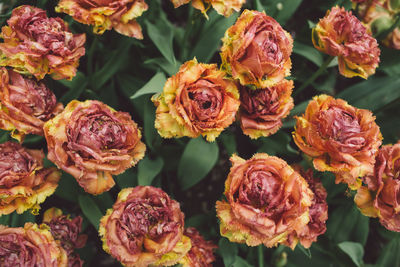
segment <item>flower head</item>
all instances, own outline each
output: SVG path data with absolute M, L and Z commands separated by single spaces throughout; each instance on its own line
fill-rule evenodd
M 0 145 L 0 215 L 9 214 L 15 211 L 20 214 L 31 208 L 35 212 L 40 208 L 39 204 L 43 202 L 49 196 L 53 194 L 57 186 L 61 174 L 54 168 L 44 168 L 43 163 L 44 153 L 39 150 L 33 150 L 24 148 L 20 144 L 12 142 L 7 142 Z
M 293 135 L 294 140 L 298 147 L 307 155 L 311 157 L 315 168 L 320 171 L 330 171 L 336 173 L 336 183 L 343 182 L 348 184 L 350 188 L 356 189 L 360 186 L 361 182 L 360 178 L 373 171 L 374 160 L 382 141 L 382 137 L 379 128 L 375 122 L 375 118 L 370 111 L 353 107 L 343 100 L 334 98 L 326 95 L 321 95 L 313 98 L 308 105 L 304 115 L 296 117 L 297 121 Z
M 12 70 L 0 67 L 0 128 L 12 131 L 12 136 L 22 142 L 25 134 L 31 134 L 44 135 L 43 130 L 44 122 L 50 119 L 62 111 L 63 107 L 62 103 L 57 103 L 55 95 L 45 84 L 23 76 Z
M 24 5 L 18 7 L 13 10 L 11 18 L 7 21 L 8 25 L 3 27 L 1 33 L 4 43 L 0 43 L 0 65 L 13 67 L 15 71 L 26 74 L 33 74 L 36 78 L 41 79 L 47 74 L 52 74 L 54 79 L 71 79 L 75 76 L 77 68 L 79 64 L 79 58 L 85 54 L 84 44 L 86 39 L 85 34 L 72 34 L 67 25 L 61 18 L 48 18 L 44 10 L 32 6 Z
M 326 12 L 326 16 L 322 18 L 312 32 L 312 40 L 315 47 L 322 52 L 332 56 L 338 56 L 339 72 L 346 77 L 350 77 L 359 76 L 366 79 L 370 75 L 374 74 L 379 62 L 380 51 L 376 39 L 372 37 L 363 24 L 350 12 L 336 6 Z
M 189 252 L 183 257 L 179 263 L 186 267 L 212 267 L 212 263 L 215 261 L 215 257 L 212 251 L 218 247 L 210 241 L 206 241 L 194 227 L 190 227 L 186 228 L 184 232 L 185 236 L 189 237 L 191 241 L 192 246 Z
M 227 201 L 217 201 L 216 207 L 218 216 L 220 220 L 220 227 L 221 235 L 226 237 L 232 242 L 245 243 L 250 246 L 255 246 L 262 244 L 268 247 L 273 247 L 280 243 L 294 248 L 298 241 L 297 237 L 290 234 L 294 231 L 299 232 L 310 222 L 309 209 L 312 203 L 313 194 L 302 176 L 291 168 L 284 160 L 260 152 L 247 161 L 235 155 L 231 157 L 232 166 L 225 184 L 225 194 Z
M 326 201 L 327 193 L 325 189 L 320 180 L 314 177 L 312 169 L 304 170 L 298 164 L 292 167 L 301 174 L 305 179 L 314 195 L 311 205 L 309 209 L 309 214 L 310 220 L 308 224 L 299 232 L 295 233 L 299 239 L 301 244 L 306 248 L 309 248 L 313 242 L 317 241 L 317 237 L 325 233 L 326 229 L 326 222 L 328 218 L 328 205 Z
M 290 74 L 291 63 L 290 56 L 292 52 L 293 44 L 293 40 L 289 33 L 284 30 L 273 18 L 268 16 L 262 12 L 247 10 L 245 9 L 235 24 L 226 31 L 223 40 L 223 45 L 221 49 L 222 66 L 234 79 L 238 79 L 242 85 L 253 85 L 259 88 L 266 88 L 274 85 Z
M 153 96 L 152 100 L 157 107 L 156 114 L 155 126 L 161 136 L 167 138 L 188 136 L 194 138 L 201 135 L 206 136 L 208 141 L 214 141 L 219 134 L 234 121 L 236 113 L 239 107 L 239 93 L 235 83 L 225 78 L 225 72 L 218 70 L 216 64 L 202 64 L 195 59 L 184 63 L 176 75 L 168 79 L 161 94 Z
M 103 34 L 104 31 L 113 29 L 121 34 L 139 39 L 143 39 L 142 29 L 135 19 L 139 17 L 148 9 L 148 6 L 144 0 L 93 0 L 89 1 L 85 0 L 61 0 L 56 7 L 56 11 L 65 13 L 73 17 L 77 21 L 81 23 L 92 25 L 94 26 L 93 32 L 97 34 Z
M 80 258 L 78 254 L 74 252 L 75 249 L 82 248 L 86 243 L 87 239 L 87 235 L 78 235 L 81 231 L 82 221 L 82 217 L 78 216 L 72 219 L 67 215 L 63 215 L 61 210 L 57 208 L 51 208 L 45 211 L 43 218 L 43 222 L 50 228 L 50 231 L 55 240 L 60 241 L 61 245 L 67 253 L 68 257 L 68 266 L 74 266 L 72 267 L 82 266 L 83 262 Z
M 366 185 L 359 189 L 355 198 L 355 202 L 363 214 L 372 217 L 379 217 L 381 224 L 390 230 L 400 232 L 400 149 L 400 141 L 396 145 L 386 145 L 381 147 L 376 158 L 374 173 L 363 178 Z
M 145 145 L 140 141 L 141 135 L 136 123 L 133 122 L 129 114 L 124 112 L 118 112 L 106 105 L 98 101 L 89 100 L 82 102 L 75 100 L 69 103 L 62 113 L 45 123 L 44 130 L 48 146 L 48 158 L 60 168 L 74 176 L 78 182 L 88 193 L 95 194 L 99 194 L 110 189 L 115 184 L 112 175 L 116 175 L 135 165 L 139 160 L 143 158 L 145 151 Z
M 244 134 L 248 135 L 252 138 L 257 138 L 263 136 L 267 137 L 277 132 L 282 125 L 282 119 L 286 117 L 294 105 L 291 95 L 293 86 L 293 81 L 283 80 L 283 81 L 274 86 L 263 89 L 252 90 L 247 87 L 241 87 L 240 94 L 241 106 L 239 116 L 240 123 Z
M 99 232 L 103 242 L 103 249 L 126 266 L 146 266 L 150 265 L 159 266 L 169 266 L 175 264 L 189 251 L 191 246 L 190 239 L 183 235 L 184 225 L 184 216 L 180 209 L 179 204 L 168 196 L 165 192 L 160 189 L 149 186 L 140 186 L 133 188 L 128 188 L 124 189 L 119 193 L 118 198 L 112 209 L 108 210 L 106 215 L 101 219 Z
M 0 265 L 4 267 L 27 266 L 51 266 L 68 267 L 68 262 L 65 250 L 55 241 L 47 227 L 30 223 L 26 223 L 23 228 L 13 228 L 0 225 Z

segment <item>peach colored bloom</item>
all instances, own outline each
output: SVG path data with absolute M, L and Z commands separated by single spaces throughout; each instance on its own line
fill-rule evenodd
M 67 267 L 68 262 L 66 253 L 62 247 L 54 240 L 48 228 L 44 225 L 40 226 L 30 223 L 26 223 L 23 227 L 13 228 L 0 225 L 0 265 L 3 267 L 30 266 L 57 267 Z
M 308 183 L 309 187 L 314 194 L 314 198 L 312 199 L 312 203 L 309 209 L 310 222 L 299 232 L 296 234 L 300 241 L 300 242 L 305 248 L 309 248 L 313 242 L 316 242 L 318 236 L 324 234 L 326 231 L 326 222 L 328 218 L 328 205 L 326 201 L 327 193 L 325 189 L 320 180 L 314 177 L 312 169 L 305 171 L 298 164 L 292 167 L 303 176 Z
M 165 138 L 180 137 L 186 136 L 195 138 L 201 135 L 206 136 L 208 141 L 214 141 L 219 134 L 235 120 L 235 116 L 240 104 L 239 99 L 239 93 L 236 85 L 225 77 L 225 72 L 218 70 L 216 64 L 206 64 L 198 63 L 196 58 L 183 64 L 177 74 L 168 79 L 161 94 L 154 95 L 152 100 L 157 107 L 155 125 L 160 135 Z
M 139 17 L 148 9 L 148 6 L 144 0 L 60 0 L 56 8 L 56 11 L 65 13 L 73 17 L 78 22 L 85 24 L 94 25 L 93 32 L 97 34 L 103 34 L 105 30 L 109 30 L 113 29 L 121 34 L 139 39 L 143 39 L 142 29 L 135 19 Z
M 400 149 L 400 141 L 396 145 L 388 145 L 382 146 L 376 159 L 374 173 L 363 178 L 367 186 L 363 187 L 359 189 L 355 198 L 356 203 L 362 212 L 364 214 L 371 217 L 379 217 L 381 224 L 390 230 L 400 232 Z
M 375 73 L 375 69 L 378 68 L 380 52 L 376 39 L 372 37 L 363 24 L 350 12 L 336 6 L 326 12 L 325 18 L 322 18 L 312 32 L 312 40 L 315 47 L 322 52 L 332 56 L 338 56 L 339 71 L 343 76 L 348 77 L 360 76 L 365 79 L 369 76 Z
M 128 113 L 116 111 L 101 102 L 97 101 L 88 100 L 84 102 L 73 100 L 66 107 L 63 112 L 45 123 L 44 130 L 48 146 L 48 159 L 55 163 L 58 167 L 74 176 L 78 182 L 88 193 L 95 194 L 101 194 L 115 185 L 112 175 L 116 175 L 135 165 L 138 161 L 144 157 L 146 147 L 141 141 L 141 133 L 137 126 Z
M 294 140 L 298 147 L 307 155 L 311 157 L 315 168 L 320 171 L 330 171 L 336 173 L 336 183 L 343 182 L 348 184 L 351 189 L 357 189 L 361 184 L 360 178 L 368 174 L 373 172 L 375 157 L 382 142 L 382 137 L 379 128 L 375 122 L 375 118 L 371 112 L 367 110 L 355 108 L 342 99 L 335 99 L 327 95 L 320 95 L 315 97 L 309 103 L 304 114 L 300 117 L 296 117 L 297 121 L 293 135 Z
M 183 257 L 179 263 L 183 265 L 183 267 L 213 267 L 212 263 L 215 261 L 215 257 L 212 251 L 219 247 L 210 241 L 206 241 L 195 228 L 191 227 L 185 229 L 184 234 L 190 238 L 192 246 L 189 252 Z
M 55 168 L 44 168 L 43 163 L 44 153 L 40 150 L 26 149 L 17 143 L 11 142 L 0 144 L 0 216 L 11 213 L 15 211 L 20 214 L 29 209 L 36 213 L 40 209 L 39 204 L 45 201 L 46 198 L 54 193 L 57 187 L 59 179 L 61 175 Z
M 71 79 L 75 76 L 77 68 L 79 64 L 79 58 L 85 54 L 85 50 L 84 46 L 86 39 L 85 34 L 72 34 L 67 25 L 61 18 L 48 18 L 44 10 L 32 6 L 24 5 L 18 7 L 13 10 L 11 18 L 7 22 L 8 26 L 2 27 L 1 36 L 4 40 L 4 43 L 0 43 L 0 65 L 13 67 L 15 71 L 25 74 L 33 74 L 37 79 L 41 79 L 47 74 L 52 74 L 54 79 Z
M 57 103 L 56 98 L 52 91 L 43 83 L 23 76 L 17 73 L 12 70 L 8 70 L 4 67 L 0 67 L 0 128 L 6 130 L 12 131 L 12 136 L 21 142 L 24 138 L 25 134 L 31 134 L 44 135 L 43 130 L 44 122 L 50 119 L 62 111 L 63 107 L 62 103 Z
M 179 203 L 173 200 L 161 189 L 149 186 L 137 186 L 137 187 L 123 189 L 118 195 L 118 197 L 112 209 L 108 209 L 107 214 L 101 219 L 99 233 L 103 242 L 103 249 L 108 253 L 121 262 L 125 266 L 168 266 L 176 264 L 191 248 L 191 243 L 189 238 L 183 235 L 184 227 L 184 216 L 180 209 Z
M 218 14 L 228 17 L 234 12 L 239 12 L 243 4 L 245 4 L 246 0 L 192 0 L 192 6 L 197 9 L 201 11 L 207 17 L 206 13 L 209 8 L 210 5 L 216 10 Z M 171 0 L 172 4 L 173 3 L 175 8 L 188 3 L 191 1 L 189 0 Z
M 279 130 L 282 125 L 282 119 L 286 117 L 294 106 L 293 100 L 291 96 L 293 85 L 293 81 L 283 80 L 283 81 L 274 86 L 263 89 L 258 89 L 254 90 L 244 86 L 241 87 L 240 94 L 241 106 L 239 114 L 239 119 L 243 133 L 254 139 L 258 138 L 262 136 L 266 137 L 275 133 Z
M 71 219 L 69 215 L 63 215 L 61 210 L 57 208 L 50 208 L 44 213 L 43 217 L 43 221 L 50 229 L 50 231 L 54 239 L 60 241 L 62 248 L 66 251 L 68 258 L 68 266 L 73 267 L 83 267 L 83 262 L 80 258 L 79 254 L 75 253 L 74 250 L 85 246 L 87 239 L 87 235 L 78 235 L 81 231 L 82 221 L 82 217 L 78 216 L 72 219 Z
M 309 209 L 312 204 L 313 194 L 304 178 L 290 167 L 284 160 L 259 152 L 247 161 L 235 155 L 231 157 L 232 166 L 225 184 L 225 196 L 227 201 L 217 201 L 216 205 L 217 215 L 220 220 L 220 227 L 221 235 L 228 238 L 232 242 L 245 243 L 250 246 L 256 246 L 262 244 L 268 247 L 272 247 L 278 244 L 285 244 L 294 249 L 298 241 L 296 236 L 291 235 L 292 231 L 300 232 L 309 222 Z
M 237 22 L 226 31 L 223 40 L 223 45 L 221 49 L 222 68 L 232 75 L 234 79 L 238 79 L 242 85 L 253 85 L 258 88 L 264 88 L 272 86 L 276 84 L 290 74 L 291 64 L 290 56 L 292 52 L 293 42 L 291 35 L 287 32 L 271 17 L 262 12 L 248 10 L 244 10 Z

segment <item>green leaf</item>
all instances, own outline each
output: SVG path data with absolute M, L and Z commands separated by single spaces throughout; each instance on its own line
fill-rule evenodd
M 57 188 L 55 194 L 56 195 L 61 198 L 72 202 L 77 202 L 79 194 L 84 192 L 80 186 L 79 186 L 74 177 L 69 174 L 62 172 L 62 175 Z
M 121 174 L 114 177 L 115 180 L 120 189 L 131 187 L 134 187 L 138 185 L 137 178 L 137 174 L 134 170 L 133 168 L 127 170 Z
M 164 163 L 163 159 L 161 157 L 157 157 L 153 159 L 151 159 L 147 156 L 139 162 L 138 167 L 138 184 L 144 186 L 151 185 L 151 184 L 153 180 L 161 171 L 163 167 Z
M 144 135 L 147 146 L 152 150 L 153 150 L 155 140 L 157 139 L 160 140 L 160 138 L 155 127 L 156 108 L 153 103 L 149 100 L 145 102 L 144 111 Z
M 299 55 L 307 59 L 312 62 L 319 67 L 322 65 L 323 61 L 323 57 L 321 53 L 312 46 L 311 46 L 304 44 L 301 43 L 297 41 L 294 42 L 293 53 L 294 53 Z
M 303 0 L 262 0 L 262 2 L 266 11 L 267 15 L 271 16 L 276 20 L 282 25 L 284 25 L 292 16 L 299 6 Z
M 241 257 L 236 255 L 235 260 L 232 266 L 235 267 L 251 267 L 254 266 L 250 264 L 245 260 Z
M 76 76 L 70 81 L 66 80 L 58 80 L 58 82 L 69 88 L 69 92 L 68 90 L 60 99 L 60 103 L 61 102 L 65 105 L 71 101 L 78 98 L 82 93 L 86 87 L 88 83 L 86 76 L 81 72 L 77 72 Z
M 153 94 L 157 93 L 162 92 L 165 83 L 167 79 L 166 78 L 164 73 L 160 72 L 158 72 L 151 78 L 149 82 L 145 84 L 145 85 L 134 93 L 130 98 L 133 99 L 137 98 L 143 95 L 149 94 Z
M 400 252 L 399 254 L 400 248 L 400 238 L 398 237 L 393 239 L 386 245 L 386 246 L 382 248 L 379 258 L 378 258 L 376 266 L 383 267 L 389 267 L 400 266 Z
M 219 253 L 223 259 L 224 265 L 228 267 L 233 266 L 237 259 L 238 249 L 237 245 L 234 243 L 229 242 L 229 240 L 225 238 L 221 238 L 218 244 L 218 249 Z
M 150 58 L 142 62 L 148 67 L 155 70 L 159 70 L 160 68 L 166 72 L 167 74 L 171 76 L 178 72 L 180 65 L 181 67 L 181 62 L 177 61 L 176 62 L 175 64 L 171 63 L 164 58 Z
M 362 245 L 358 243 L 346 241 L 338 244 L 338 247 L 349 256 L 356 265 L 356 266 L 360 267 L 361 266 L 363 262 L 362 259 L 364 254 L 364 250 Z
M 8 226 L 13 227 L 23 227 L 26 222 L 35 222 L 36 219 L 34 215 L 28 210 L 21 214 L 18 214 L 15 212 L 10 215 L 11 216 L 10 225 Z
M 156 24 L 152 24 L 150 21 L 146 20 L 145 23 L 147 27 L 147 32 L 150 38 L 161 53 L 169 62 L 175 65 L 176 61 L 173 49 L 173 26 L 167 21 L 163 19 L 159 19 Z
M 103 215 L 96 203 L 89 195 L 79 195 L 78 199 L 79 205 L 83 213 L 94 227 L 95 227 L 97 231 L 99 228 L 100 220 L 103 216 Z
M 304 248 L 301 244 L 299 244 L 296 246 L 296 250 L 298 248 L 303 254 L 304 252 L 304 256 L 305 254 L 310 260 L 312 257 L 310 249 L 308 249 Z
M 186 146 L 182 156 L 179 162 L 178 169 L 178 178 L 183 190 L 186 190 L 200 181 L 209 173 L 216 163 L 218 159 L 219 154 L 219 150 L 218 146 L 216 142 L 211 143 L 207 142 L 201 137 L 195 139 L 191 139 Z

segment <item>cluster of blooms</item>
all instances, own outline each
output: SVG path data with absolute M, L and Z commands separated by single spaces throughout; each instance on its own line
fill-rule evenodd
M 242 5 L 246 3 L 246 0 L 192 0 L 192 5 L 195 8 L 199 10 L 207 17 L 206 13 L 210 6 L 211 6 L 215 9 L 217 13 L 226 17 L 229 17 L 235 10 L 235 12 L 239 12 L 242 6 Z M 185 4 L 188 4 L 191 0 L 171 0 L 171 1 L 176 9 L 177 8 Z
M 186 266 L 211 266 L 214 257 L 212 251 L 216 246 L 209 242 L 207 242 L 200 236 L 196 230 L 191 228 L 184 230 L 184 215 L 180 209 L 179 203 L 172 199 L 161 189 L 149 186 L 138 186 L 134 188 L 128 188 L 121 190 L 115 203 L 111 209 L 108 209 L 106 215 L 101 219 L 100 224 L 99 233 L 102 238 L 103 244 L 103 249 L 119 261 L 125 266 L 169 266 L 180 263 Z
M 78 255 L 74 251 L 75 248 L 80 248 L 84 246 L 86 242 L 87 236 L 83 235 L 78 235 L 81 229 L 82 217 L 77 217 L 72 219 L 62 214 L 61 210 L 54 208 L 45 211 L 43 220 L 43 224 L 39 225 L 30 223 L 26 223 L 23 228 L 12 228 L 0 225 L 0 265 L 5 267 L 22 266 L 40 266 L 83 267 L 83 262 Z
M 356 4 L 356 10 L 361 19 L 370 29 L 374 35 L 378 35 L 383 32 L 389 30 L 395 23 L 396 18 L 400 10 L 399 1 L 381 0 L 374 0 L 362 1 L 362 2 L 353 0 Z M 387 46 L 396 49 L 400 49 L 400 27 L 396 27 L 384 38 L 383 43 Z
M 225 193 L 226 201 L 216 201 L 217 215 L 221 222 L 220 227 L 221 235 L 226 237 L 232 242 L 245 243 L 250 246 L 256 246 L 262 244 L 268 247 L 272 247 L 282 243 L 294 249 L 299 241 L 306 248 L 310 247 L 312 242 L 316 241 L 318 236 L 326 231 L 326 221 L 328 217 L 326 198 L 327 194 L 320 181 L 314 178 L 311 170 L 305 172 L 299 166 L 291 167 L 283 160 L 260 152 L 247 161 L 235 155 L 231 157 L 232 166 L 225 184 Z
M 312 40 L 315 47 L 320 51 L 329 55 L 338 57 L 339 71 L 344 77 L 350 77 L 359 76 L 366 79 L 370 75 L 374 74 L 379 62 L 380 50 L 376 40 L 362 23 L 350 12 L 336 6 L 326 12 L 326 16 L 320 20 L 312 32 Z
M 148 9 L 148 6 L 144 0 L 120 0 L 116 1 L 110 0 L 60 0 L 56 8 L 56 11 L 65 13 L 73 17 L 78 22 L 94 26 L 93 32 L 97 34 L 102 34 L 107 30 L 113 29 L 121 34 L 139 39 L 143 39 L 143 36 L 141 27 L 135 19 L 139 17 Z
M 270 135 L 278 131 L 282 124 L 281 120 L 287 116 L 293 107 L 293 100 L 291 95 L 294 82 L 283 79 L 290 74 L 291 63 L 290 56 L 292 51 L 293 41 L 290 35 L 272 18 L 261 12 L 245 10 L 234 25 L 226 31 L 221 50 L 222 66 L 220 71 L 215 64 L 203 64 L 194 59 L 183 64 L 177 74 L 168 79 L 161 94 L 153 96 L 152 101 L 157 105 L 155 126 L 162 137 L 167 138 L 187 136 L 194 138 L 201 135 L 206 136 L 208 141 L 214 141 L 219 134 L 234 121 L 237 113 L 243 132 L 253 138 Z

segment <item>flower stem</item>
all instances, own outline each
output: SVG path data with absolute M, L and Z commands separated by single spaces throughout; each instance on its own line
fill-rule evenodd
M 325 70 L 332 61 L 334 58 L 333 56 L 329 56 L 323 63 L 317 71 L 301 85 L 301 87 L 296 90 L 293 94 L 293 96 L 296 96 L 301 92 L 309 85 L 317 79 Z
M 263 244 L 262 244 L 258 246 L 258 264 L 259 262 L 258 266 L 260 267 L 264 267 L 264 259 L 263 248 Z

